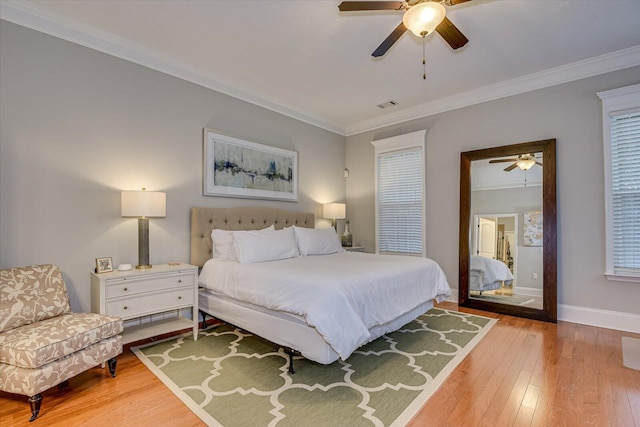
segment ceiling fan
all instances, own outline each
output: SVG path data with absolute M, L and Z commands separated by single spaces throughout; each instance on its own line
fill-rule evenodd
M 339 6 L 339 11 L 396 10 L 404 10 L 403 20 L 372 54 L 373 58 L 383 56 L 390 48 L 408 29 L 416 35 L 424 38 L 435 30 L 453 49 L 459 49 L 469 41 L 462 33 L 446 16 L 446 8 L 442 5 L 453 6 L 471 0 L 408 0 L 406 1 L 343 1 Z
M 500 159 L 494 159 L 489 161 L 489 163 L 513 162 L 515 162 L 503 170 L 508 172 L 518 167 L 525 171 L 537 164 L 542 167 L 543 165 L 541 162 L 537 161 L 534 154 L 523 154 L 516 157 L 518 158 Z

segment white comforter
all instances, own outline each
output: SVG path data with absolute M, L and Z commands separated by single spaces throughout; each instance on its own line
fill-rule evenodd
M 369 328 L 386 323 L 430 300 L 442 301 L 452 294 L 445 276 L 439 265 L 430 259 L 405 256 L 379 255 L 350 252 L 343 252 L 329 255 L 307 256 L 270 262 L 248 264 L 212 259 L 205 264 L 200 274 L 199 285 L 241 301 L 303 317 L 309 326 L 314 327 L 339 356 L 344 360 L 356 349 L 370 340 Z
M 497 281 L 505 281 L 505 285 L 509 285 L 515 278 L 505 263 L 492 259 L 480 256 L 471 256 L 471 269 L 479 272 L 481 276 L 483 285 L 489 285 Z

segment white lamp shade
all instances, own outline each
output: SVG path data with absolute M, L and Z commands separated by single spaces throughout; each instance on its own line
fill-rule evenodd
M 166 193 L 162 192 L 144 191 L 123 191 L 121 194 L 121 217 L 166 217 Z
M 331 203 L 323 205 L 323 218 L 340 219 L 346 219 L 346 205 L 342 203 Z
M 427 35 L 434 31 L 437 26 L 442 22 L 446 14 L 446 10 L 442 4 L 436 2 L 428 1 L 413 6 L 406 11 L 403 16 L 403 23 L 406 28 L 416 35 L 422 37 Z

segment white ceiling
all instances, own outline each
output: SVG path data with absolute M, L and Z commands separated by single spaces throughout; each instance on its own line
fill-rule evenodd
M 30 1 L 0 0 L 0 17 L 182 78 L 344 135 L 348 135 L 480 102 L 640 64 L 640 0 L 475 0 L 447 9 L 447 16 L 471 41 L 464 47 L 454 52 L 438 34 L 426 38 L 427 80 L 422 79 L 422 40 L 408 32 L 381 58 L 372 58 L 371 53 L 401 21 L 402 12 L 338 12 L 339 0 L 135 0 L 70 1 L 66 0 Z M 399 102 L 398 106 L 381 110 L 376 105 L 391 100 Z

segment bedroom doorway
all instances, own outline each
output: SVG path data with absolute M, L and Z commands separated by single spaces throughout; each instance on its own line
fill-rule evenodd
M 476 231 L 476 255 L 496 259 L 497 249 L 498 245 L 496 237 L 497 235 L 497 218 L 487 218 L 480 216 L 476 216 L 476 224 L 477 222 Z
M 474 228 L 472 247 L 473 255 L 481 256 L 499 261 L 503 263 L 513 275 L 514 279 L 510 284 L 506 284 L 495 290 L 488 293 L 507 297 L 519 294 L 516 290 L 518 279 L 517 275 L 518 259 L 518 249 L 517 245 L 518 239 L 518 213 L 499 213 L 497 214 L 474 214 Z M 507 298 L 505 303 L 509 303 Z M 521 300 L 517 302 L 521 305 Z

